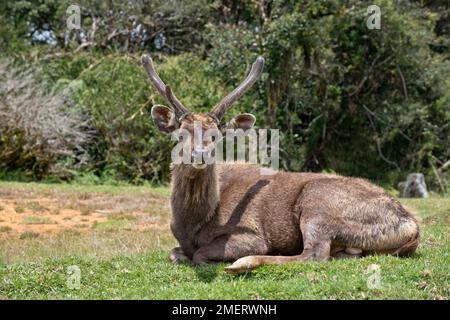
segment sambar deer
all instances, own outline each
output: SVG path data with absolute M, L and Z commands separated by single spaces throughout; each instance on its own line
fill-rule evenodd
M 188 262 L 194 264 L 235 261 L 224 270 L 230 273 L 244 272 L 265 264 L 280 264 L 313 260 L 325 261 L 331 258 L 360 257 L 369 254 L 388 254 L 400 256 L 410 255 L 418 247 L 420 231 L 416 219 L 395 199 L 382 189 L 362 179 L 314 173 L 277 172 L 272 175 L 260 175 L 260 168 L 255 165 L 200 163 L 192 164 L 172 164 L 171 199 L 172 218 L 171 229 L 180 246 L 171 250 L 169 257 L 172 262 Z M 221 120 L 232 104 L 242 96 L 257 80 L 262 71 L 264 59 L 260 56 L 253 65 L 246 79 L 207 114 L 192 114 L 175 96 L 170 87 L 165 85 L 156 72 L 151 57 L 144 54 L 142 63 L 154 87 L 165 99 L 170 107 L 154 106 L 151 111 L 152 118 L 161 132 L 170 133 L 178 128 L 193 132 L 194 122 L 200 122 L 203 129 L 241 128 L 247 130 L 255 124 L 255 117 L 250 114 L 240 114 L 224 125 Z M 200 148 L 192 145 L 192 157 L 206 158 L 212 156 L 206 153 L 213 141 L 205 140 Z

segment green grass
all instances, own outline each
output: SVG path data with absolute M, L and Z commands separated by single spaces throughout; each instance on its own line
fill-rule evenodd
M 50 219 L 46 217 L 32 216 L 26 216 L 25 218 L 24 216 L 21 223 L 24 224 L 49 224 L 53 223 Z
M 95 230 L 96 229 L 110 231 L 116 231 L 119 229 L 131 229 L 131 226 L 129 222 L 124 219 L 108 219 L 107 221 L 98 223 L 94 225 Z
M 39 237 L 39 233 L 38 233 L 31 231 L 28 231 L 21 233 L 19 239 L 23 240 L 26 239 L 33 239 Z
M 107 185 L 88 185 L 65 183 L 49 183 L 27 182 L 4 181 L 0 181 L 0 188 L 11 188 L 30 191 L 40 191 L 45 193 L 60 192 L 65 192 L 94 193 L 92 192 L 115 194 L 140 194 L 150 192 L 154 194 L 168 196 L 170 192 L 168 188 L 163 186 L 155 187 L 148 185 L 143 186 L 125 185 L 121 186 Z
M 450 198 L 433 197 L 425 200 L 401 200 L 422 219 L 423 231 L 421 244 L 416 254 L 409 258 L 399 258 L 387 256 L 375 256 L 352 260 L 337 260 L 326 263 L 310 263 L 263 267 L 245 275 L 233 276 L 223 273 L 224 264 L 197 267 L 170 264 L 167 259 L 167 251 L 176 244 L 169 230 L 157 230 L 150 232 L 139 232 L 125 228 L 132 220 L 113 217 L 92 229 L 90 234 L 80 234 L 73 232 L 64 232 L 56 236 L 41 235 L 37 238 L 23 239 L 10 239 L 0 242 L 0 298 L 17 299 L 172 299 L 449 299 L 450 287 Z M 149 191 L 147 187 L 128 187 L 94 186 L 91 190 L 116 194 L 124 192 L 153 192 L 166 195 L 168 190 Z M 367 269 L 373 263 L 380 267 L 381 289 L 368 289 L 367 282 L 371 274 Z M 59 185 L 20 184 L 0 183 L 0 187 L 33 188 L 44 191 L 51 187 L 55 193 Z M 68 269 L 72 265 L 78 266 L 82 274 L 79 289 L 68 286 L 71 278 Z M 86 192 L 86 186 L 81 187 L 62 185 L 63 191 Z

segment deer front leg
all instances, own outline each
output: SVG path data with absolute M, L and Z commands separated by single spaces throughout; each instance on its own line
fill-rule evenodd
M 190 261 L 189 257 L 185 255 L 180 247 L 176 247 L 172 249 L 169 254 L 169 260 L 173 263 L 189 263 Z
M 231 235 L 225 235 L 217 238 L 209 244 L 198 249 L 195 253 L 192 260 L 193 264 L 212 263 L 233 261 L 245 256 L 257 254 L 265 254 L 269 251 L 266 243 L 262 238 L 252 234 L 233 234 Z

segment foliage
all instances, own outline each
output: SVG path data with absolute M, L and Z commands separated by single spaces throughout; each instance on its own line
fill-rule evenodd
M 170 141 L 156 131 L 149 118 L 150 105 L 163 102 L 150 87 L 138 60 L 140 53 L 150 51 L 155 55 L 164 80 L 172 86 L 185 104 L 195 110 L 205 111 L 239 83 L 256 57 L 262 54 L 266 60 L 263 77 L 251 91 L 233 107 L 232 112 L 251 112 L 257 115 L 257 126 L 281 129 L 281 164 L 283 169 L 297 171 L 333 171 L 341 174 L 362 176 L 385 183 L 395 184 L 412 171 L 423 171 L 430 187 L 443 191 L 448 183 L 449 169 L 443 165 L 450 159 L 450 82 L 448 7 L 447 1 L 384 0 L 374 1 L 293 0 L 269 1 L 218 0 L 172 1 L 80 1 L 82 24 L 80 30 L 67 30 L 65 22 L 70 1 L 26 0 L 0 4 L 0 48 L 6 56 L 16 58 L 20 62 L 25 58 L 41 66 L 51 82 L 59 88 L 72 87 L 76 92 L 73 100 L 81 108 L 85 108 L 96 134 L 88 148 L 91 159 L 87 169 L 99 176 L 104 175 L 139 182 L 146 180 L 158 182 L 168 181 Z M 366 27 L 367 7 L 372 4 L 379 5 L 382 15 L 381 30 L 371 30 Z M 46 31 L 47 38 L 37 37 Z
M 12 62 L 2 61 L 0 65 L 1 80 L 0 85 L 0 170 L 21 170 L 30 175 L 41 177 L 50 173 L 57 174 L 63 174 L 59 161 L 64 160 L 64 167 L 80 166 L 87 161 L 84 147 L 89 142 L 90 134 L 88 123 L 78 108 L 74 106 L 70 99 L 70 91 L 64 91 L 50 90 L 42 86 L 42 79 L 29 69 L 12 66 Z
M 13 49 L 22 48 L 30 39 L 33 44 L 52 43 L 57 47 L 57 51 L 61 49 L 67 50 L 88 48 L 113 49 L 123 52 L 141 50 L 145 48 L 158 49 L 171 53 L 189 50 L 193 50 L 195 46 L 202 46 L 202 31 L 211 11 L 211 6 L 207 0 L 186 1 L 180 0 L 138 0 L 125 2 L 118 0 L 106 1 L 82 0 L 75 2 L 80 9 L 81 17 L 81 25 L 79 29 L 67 29 L 67 21 L 73 12 L 67 8 L 74 3 L 68 0 L 23 0 L 0 4 L 5 22 L 0 26 L 13 33 L 13 38 L 2 33 L 0 37 L 0 46 L 13 53 Z

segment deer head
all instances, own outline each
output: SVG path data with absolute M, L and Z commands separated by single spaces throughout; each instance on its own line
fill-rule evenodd
M 166 133 L 171 133 L 177 129 L 181 129 L 186 130 L 191 138 L 191 162 L 195 168 L 200 169 L 205 167 L 208 161 L 212 156 L 212 152 L 215 142 L 213 138 L 202 139 L 200 144 L 194 142 L 194 127 L 200 125 L 203 132 L 210 130 L 237 129 L 249 130 L 254 124 L 257 119 L 251 114 L 247 113 L 236 116 L 230 121 L 226 123 L 222 123 L 222 119 L 226 112 L 230 109 L 231 105 L 245 94 L 257 80 L 263 69 L 264 61 L 263 57 L 258 57 L 245 80 L 235 89 L 224 98 L 208 113 L 204 114 L 192 113 L 179 101 L 173 93 L 171 87 L 164 84 L 155 69 L 151 57 L 147 55 L 142 55 L 142 61 L 143 65 L 154 87 L 166 100 L 168 107 L 160 105 L 156 105 L 152 107 L 151 114 L 154 121 L 159 130 Z

